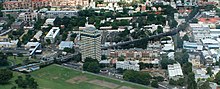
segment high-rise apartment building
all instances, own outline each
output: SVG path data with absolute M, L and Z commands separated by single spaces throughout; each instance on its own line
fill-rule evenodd
M 101 34 L 99 30 L 98 30 L 93 26 L 87 26 L 85 29 L 80 32 L 80 49 L 82 56 L 82 61 L 86 60 L 84 59 L 88 57 L 95 59 L 100 60 L 101 60 Z

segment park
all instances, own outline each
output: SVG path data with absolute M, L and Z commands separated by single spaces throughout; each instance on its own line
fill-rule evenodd
M 135 84 L 117 80 L 112 79 L 100 76 L 95 75 L 85 72 L 83 72 L 64 67 L 59 65 L 54 64 L 49 66 L 48 66 L 41 69 L 33 72 L 29 74 L 37 81 L 37 82 L 39 86 L 37 87 L 40 89 L 146 89 L 146 87 L 140 86 Z M 26 75 L 21 73 L 15 72 L 13 72 L 13 79 L 11 79 L 9 84 L 3 85 L 0 86 L 0 89 L 10 89 L 15 85 L 14 82 L 18 75 L 19 76 L 24 76 Z

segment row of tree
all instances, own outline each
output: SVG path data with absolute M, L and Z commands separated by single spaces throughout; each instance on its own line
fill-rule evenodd
M 145 85 L 149 85 L 149 84 L 153 87 L 158 88 L 159 87 L 158 82 L 162 82 L 164 79 L 165 78 L 158 76 L 160 77 L 153 77 L 147 72 L 137 71 L 129 70 L 125 70 L 123 74 L 123 78 L 124 80 L 136 83 Z

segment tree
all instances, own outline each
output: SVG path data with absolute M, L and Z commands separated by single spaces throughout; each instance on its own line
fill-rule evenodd
M 68 53 L 74 53 L 75 51 L 75 49 L 73 48 L 67 48 L 67 47 L 62 50 Z
M 86 58 L 84 63 L 83 66 L 83 70 L 86 71 L 92 72 L 95 73 L 99 73 L 100 69 L 100 67 L 97 59 L 90 58 Z
M 200 86 L 197 87 L 200 89 L 212 89 L 210 86 L 209 81 L 207 81 L 203 82 Z
M 46 42 L 49 44 L 51 44 L 51 40 L 50 39 L 46 39 Z
M 193 72 L 189 73 L 189 74 L 187 78 L 187 89 L 197 89 L 197 84 L 195 80 L 195 76 Z
M 107 59 L 106 55 L 101 55 L 101 60 L 106 60 Z
M 198 23 L 198 19 L 193 18 L 191 22 L 192 23 Z
M 76 54 L 78 55 L 73 56 L 73 58 L 72 59 L 76 62 L 80 62 L 82 60 L 81 53 Z
M 8 83 L 11 78 L 12 80 L 13 74 L 10 70 L 6 69 L 0 69 L 0 84 L 4 84 Z
M 182 48 L 183 46 L 183 41 L 179 36 L 178 34 L 176 37 L 177 43 L 176 47 L 178 48 Z
M 120 58 L 119 56 L 117 60 L 120 61 L 124 61 L 125 59 L 125 57 L 124 56 L 120 56 Z
M 116 69 L 119 74 L 123 74 L 124 70 L 122 68 L 118 68 Z
M 76 38 L 77 34 L 73 33 L 75 34 L 71 34 L 71 35 L 70 38 L 71 36 L 70 40 L 72 41 Z
M 206 74 L 210 75 L 210 78 L 212 76 L 213 72 L 212 73 L 212 68 L 211 67 L 207 67 L 206 69 L 207 73 Z
M 160 26 L 158 26 L 157 31 L 158 35 L 160 33 L 163 33 L 163 28 Z
M 159 81 L 154 80 L 151 82 L 151 86 L 155 88 L 158 88 L 159 87 L 158 82 Z
M 7 60 L 7 55 L 3 54 L 5 53 L 0 52 L 0 66 L 8 66 L 9 64 Z
M 22 53 L 18 53 L 18 57 L 23 57 L 23 54 Z
M 35 80 L 35 79 L 30 76 L 32 75 L 26 75 L 24 79 L 22 76 L 18 76 L 18 79 L 15 80 L 15 82 L 19 88 L 23 88 L 26 89 L 24 88 L 33 89 L 37 89 L 38 88 L 38 84 Z
M 174 60 L 168 59 L 168 56 L 164 55 L 162 55 L 162 60 L 160 62 L 162 69 L 167 69 L 167 66 L 170 64 L 174 64 L 176 62 Z
M 183 64 L 182 71 L 183 69 L 183 74 L 185 75 L 189 75 L 192 71 L 192 64 L 190 62 L 186 62 L 188 63 Z
M 169 82 L 170 85 L 175 85 L 184 86 L 185 84 L 185 79 L 184 78 L 180 78 L 177 80 L 170 79 Z
M 220 84 L 220 70 L 215 76 L 214 82 L 215 81 L 219 86 Z
M 189 38 L 187 34 L 185 34 L 182 39 L 185 41 L 189 41 Z
M 158 77 L 154 77 L 155 80 L 159 82 L 163 82 L 164 81 L 164 77 L 160 76 L 156 76 Z
M 123 74 L 123 78 L 124 80 L 132 82 L 141 84 L 145 85 L 149 85 L 150 83 L 151 75 L 149 73 L 145 72 L 136 71 L 130 70 L 126 70 Z

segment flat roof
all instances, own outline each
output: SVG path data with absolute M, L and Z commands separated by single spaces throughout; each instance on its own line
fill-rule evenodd
M 55 20 L 55 18 L 49 18 L 45 20 L 47 21 L 45 22 L 54 22 Z
M 52 27 L 52 28 L 45 37 L 51 37 L 55 38 L 57 34 L 58 34 L 60 30 L 59 27 Z
M 35 46 L 41 43 L 37 42 L 29 42 L 24 46 Z
M 73 46 L 74 42 L 73 44 L 73 41 L 60 41 L 62 42 L 58 45 L 61 47 L 68 47 Z
M 213 39 L 203 39 L 201 40 L 203 44 L 218 44 L 218 41 L 217 41 Z
M 168 71 L 169 77 L 180 76 L 178 75 L 182 76 L 183 75 L 182 70 L 180 64 L 175 64 L 171 65 L 168 65 Z

